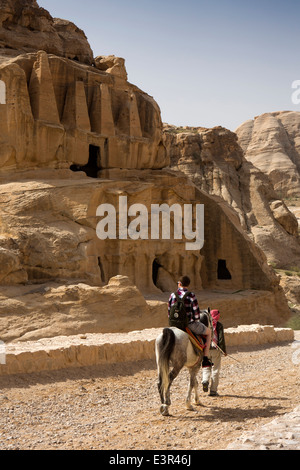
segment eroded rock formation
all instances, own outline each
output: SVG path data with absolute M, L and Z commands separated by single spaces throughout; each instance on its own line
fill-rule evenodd
M 40 7 L 35 0 L 1 0 L 0 19 L 0 53 L 13 54 L 18 50 L 18 53 L 31 52 L 38 50 L 42 50 L 48 53 L 78 61 L 84 63 L 92 65 L 93 61 L 93 54 L 84 32 L 71 22 L 66 20 L 52 18 L 48 11 Z
M 240 144 L 244 151 L 246 159 L 270 177 L 275 189 L 281 197 L 300 196 L 300 112 L 285 111 L 281 112 L 266 113 L 242 124 L 236 130 Z
M 74 32 L 84 36 L 65 21 L 53 20 L 45 10 L 39 10 L 35 1 L 16 1 L 6 2 L 2 12 L 2 26 L 0 32 L 3 47 L 0 51 L 0 77 L 5 89 L 5 97 L 0 105 L 0 257 L 1 261 L 0 282 L 4 298 L 18 286 L 37 285 L 44 289 L 54 281 L 62 291 L 63 307 L 59 298 L 53 300 L 59 319 L 52 333 L 71 334 L 84 331 L 85 324 L 93 324 L 88 303 L 84 314 L 84 298 L 95 303 L 91 315 L 97 315 L 92 332 L 106 331 L 107 313 L 115 307 L 115 314 L 127 315 L 126 330 L 143 325 L 127 308 L 128 299 L 122 303 L 122 288 L 114 290 L 115 300 L 108 310 L 102 306 L 102 290 L 115 276 L 126 276 L 145 295 L 167 295 L 175 288 L 179 275 L 190 274 L 194 290 L 200 292 L 204 289 L 239 290 L 258 289 L 275 299 L 274 324 L 289 317 L 289 310 L 278 280 L 261 251 L 245 233 L 235 212 L 227 205 L 197 187 L 186 175 L 167 169 L 170 162 L 167 144 L 164 140 L 159 106 L 149 95 L 128 82 L 123 60 L 112 56 L 92 59 L 84 52 L 73 57 L 69 40 Z M 151 227 L 151 205 L 165 203 L 168 207 L 203 204 L 205 208 L 204 248 L 187 251 L 185 238 L 174 237 L 174 221 L 171 217 L 171 237 L 161 238 L 150 237 L 122 239 L 119 232 L 115 238 L 100 239 L 96 232 L 99 219 L 97 208 L 105 203 L 116 209 L 116 217 L 120 216 L 119 197 L 127 197 L 128 206 L 141 205 L 147 210 L 148 227 Z M 16 316 L 1 311 L 6 324 L 18 331 L 6 333 L 5 337 L 23 336 L 33 328 L 49 336 L 43 316 L 37 316 L 30 326 L 21 304 Z M 87 288 L 80 288 L 81 315 L 87 315 L 87 321 L 81 316 L 76 327 L 76 295 L 69 296 L 69 284 L 84 284 Z M 53 46 L 58 33 L 63 49 L 48 49 L 43 41 L 51 33 Z M 236 170 L 241 166 L 241 150 L 227 157 Z M 32 36 L 32 30 L 37 31 L 35 47 L 23 37 Z M 249 323 L 249 312 L 245 310 L 240 318 Z M 46 309 L 49 301 L 41 295 L 40 300 Z M 32 8 L 36 13 L 37 27 L 32 15 Z M 126 215 L 126 222 L 132 221 L 132 215 Z M 211 149 L 208 137 L 207 158 Z M 22 31 L 23 39 L 17 38 Z M 43 33 L 39 42 L 39 32 Z
M 111 277 L 120 274 L 129 276 L 143 292 L 169 291 L 175 287 L 179 276 L 188 271 L 196 289 L 221 287 L 235 289 L 247 289 L 260 288 L 264 290 L 272 289 L 276 284 L 276 280 L 267 269 L 266 260 L 251 241 L 231 218 L 230 211 L 193 185 L 187 178 L 166 170 L 131 171 L 125 174 L 117 170 L 106 172 L 97 180 L 82 177 L 69 171 L 50 170 L 40 173 L 28 173 L 18 180 L 2 182 L 0 187 L 1 231 L 2 284 L 78 279 L 98 285 L 108 282 Z M 171 239 L 151 239 L 151 204 L 184 205 L 192 202 L 205 206 L 205 243 L 202 250 L 186 251 L 186 239 L 176 240 L 171 229 Z M 149 210 L 149 240 L 115 239 L 100 240 L 96 234 L 97 223 L 102 219 L 96 215 L 99 204 L 111 204 L 117 208 L 117 219 L 120 194 L 128 197 L 128 208 L 135 204 L 142 204 Z
M 165 125 L 164 140 L 171 162 L 171 168 L 177 169 L 185 173 L 200 188 L 212 195 L 216 196 L 227 203 L 229 207 L 233 209 L 232 215 L 266 255 L 269 262 L 278 267 L 286 268 L 292 265 L 300 265 L 300 246 L 298 234 L 298 221 L 275 190 L 268 176 L 246 159 L 235 133 L 221 127 L 211 129 L 195 128 L 178 129 L 173 126 Z
M 167 163 L 165 150 L 161 142 L 161 122 L 159 108 L 153 99 L 123 79 L 91 67 L 39 51 L 39 52 L 18 56 L 0 64 L 0 78 L 6 85 L 6 106 L 0 106 L 0 115 L 1 166 L 2 170 L 25 169 L 42 167 L 69 168 L 73 165 L 77 165 L 77 169 L 88 166 L 91 176 L 97 177 L 97 171 L 103 168 L 163 168 Z

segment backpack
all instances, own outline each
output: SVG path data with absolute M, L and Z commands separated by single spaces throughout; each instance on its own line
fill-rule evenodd
M 176 301 L 171 307 L 169 317 L 169 326 L 178 328 L 184 331 L 185 331 L 188 324 L 188 317 L 186 312 L 185 303 L 184 303 L 187 296 L 190 295 L 190 292 L 186 292 L 182 298 L 180 298 L 176 291 L 175 295 L 176 297 Z

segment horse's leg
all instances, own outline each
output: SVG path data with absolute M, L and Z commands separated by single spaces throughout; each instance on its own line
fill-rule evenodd
M 169 416 L 169 407 L 170 403 L 169 394 L 170 384 L 169 382 L 166 390 L 165 388 L 161 374 L 159 374 L 158 384 L 158 389 L 160 397 L 161 403 L 160 411 L 163 416 Z
M 183 367 L 183 365 L 178 365 L 173 368 L 169 375 L 169 385 L 166 394 L 166 402 L 165 402 L 169 407 L 171 404 L 170 393 L 170 389 L 173 382 L 179 374 L 179 373 Z
M 156 356 L 158 371 L 158 387 L 161 403 L 160 411 L 163 416 L 169 416 L 168 405 L 168 391 L 170 386 L 169 379 L 170 374 L 169 369 L 169 364 L 171 355 L 174 348 L 175 342 L 175 335 L 172 329 L 165 328 L 161 336 L 157 339 L 156 344 Z
M 191 397 L 194 386 L 195 379 L 194 368 L 189 368 L 190 379 L 189 383 L 188 392 L 186 399 L 186 408 L 191 411 L 193 411 L 193 408 L 191 402 Z
M 157 386 L 158 386 L 158 388 L 160 399 L 162 404 L 164 404 L 165 400 L 164 399 L 164 393 L 162 383 L 162 379 L 160 374 L 159 374 Z
M 198 390 L 198 386 L 197 375 L 199 370 L 199 366 L 198 365 L 191 368 L 189 368 L 190 375 L 190 379 L 187 398 L 186 399 L 186 406 L 188 410 L 193 411 L 193 407 L 191 403 L 192 392 L 194 391 L 195 395 L 195 403 L 196 405 L 200 405 L 200 400 Z
M 200 366 L 196 368 L 195 375 L 194 389 L 195 399 L 195 404 L 198 406 L 202 405 L 201 404 L 199 394 L 199 386 L 198 382 L 197 377 L 200 367 Z
M 162 404 L 160 408 L 160 411 L 163 416 L 169 416 L 169 407 L 171 404 L 170 393 L 170 389 L 173 382 L 179 373 L 180 370 L 178 370 L 174 368 L 169 374 L 169 381 L 167 389 L 165 391 L 165 395 L 162 389 L 161 379 L 160 381 L 159 379 L 158 385 L 161 401 Z

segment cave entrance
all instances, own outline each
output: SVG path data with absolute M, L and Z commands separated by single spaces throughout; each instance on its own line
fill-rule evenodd
M 88 177 L 97 178 L 99 170 L 101 170 L 101 158 L 100 147 L 92 145 L 89 145 L 89 157 L 88 164 L 83 166 L 77 165 L 73 165 L 69 168 L 74 172 L 81 171 L 85 172 Z
M 163 267 L 162 266 L 158 261 L 156 258 L 153 262 L 152 269 L 152 279 L 155 286 L 156 286 L 158 277 L 159 268 Z
M 98 265 L 100 272 L 101 281 L 104 283 L 105 283 L 105 274 L 103 266 L 101 259 L 101 257 L 98 257 Z
M 224 260 L 220 259 L 219 261 L 218 259 L 218 280 L 231 280 L 232 278 L 230 271 L 228 270 L 226 260 Z

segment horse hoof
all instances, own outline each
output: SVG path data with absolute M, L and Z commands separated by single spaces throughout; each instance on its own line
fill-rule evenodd
M 192 405 L 191 404 L 187 404 L 186 406 L 187 410 L 192 411 L 194 411 L 194 409 Z
M 164 416 L 169 416 L 169 412 L 168 407 L 167 405 L 161 405 L 160 409 L 160 413 Z

